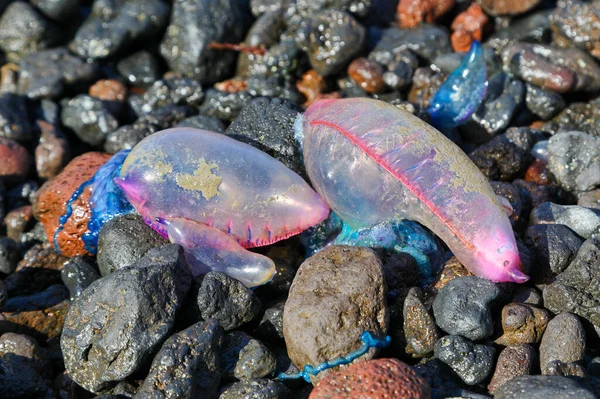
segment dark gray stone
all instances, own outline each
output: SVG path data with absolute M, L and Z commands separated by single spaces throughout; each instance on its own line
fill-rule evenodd
M 313 16 L 310 21 L 310 30 L 308 34 L 307 53 L 312 66 L 321 76 L 331 76 L 341 71 L 354 57 L 361 49 L 365 40 L 365 28 L 349 14 L 339 11 L 330 9 L 321 11 Z
M 215 320 L 196 323 L 185 330 L 171 336 L 164 344 L 153 360 L 149 373 L 138 392 L 134 397 L 148 399 L 179 398 L 216 398 L 221 375 L 219 355 L 219 350 L 223 341 L 223 330 Z
M 433 313 L 438 326 L 450 334 L 461 335 L 472 340 L 477 340 L 488 337 L 493 334 L 493 323 L 489 305 L 499 297 L 501 291 L 492 281 L 472 276 L 455 278 L 440 289 L 433 303 Z
M 133 42 L 148 38 L 157 39 L 167 23 L 169 16 L 170 7 L 168 3 L 160 0 L 122 0 L 111 2 L 96 0 L 92 6 L 92 13 L 78 30 L 69 46 L 71 50 L 83 58 L 101 59 L 113 56 L 120 52 L 125 52 Z
M 526 84 L 526 92 L 525 103 L 528 110 L 534 115 L 538 117 L 542 120 L 547 120 L 553 117 L 566 107 L 566 103 L 562 96 L 558 93 L 535 86 L 530 84 Z
M 558 376 L 525 375 L 514 378 L 508 381 L 497 390 L 494 399 L 594 399 L 595 395 L 572 379 L 566 377 Z
M 221 364 L 223 368 L 224 378 L 228 379 L 247 380 L 266 377 L 273 373 L 276 367 L 276 358 L 263 343 L 253 338 L 242 332 L 234 331 L 226 335 L 225 343 L 221 355 Z
M 213 42 L 220 43 L 239 43 L 243 41 L 251 22 L 251 16 L 248 3 L 232 0 L 223 0 L 216 3 L 211 0 L 178 0 L 174 4 L 169 27 L 160 45 L 160 51 L 172 70 L 197 80 L 202 84 L 208 85 L 225 79 L 233 73 L 237 56 L 235 52 L 212 49 L 208 46 Z
M 3 282 L 0 279 L 0 310 L 2 310 L 2 309 L 6 303 L 8 298 L 8 294 L 5 286 Z
M 25 142 L 29 140 L 33 137 L 33 129 L 30 123 L 26 105 L 24 97 L 9 93 L 7 93 L 0 96 L 0 137 L 3 137 L 21 142 Z
M 544 202 L 533 209 L 530 216 L 530 225 L 545 224 L 561 224 L 566 226 L 580 236 L 587 239 L 598 236 L 600 228 L 600 210 L 573 205 L 561 205 L 550 202 Z
M 540 365 L 542 374 L 547 374 L 549 369 L 549 364 L 556 360 L 566 363 L 577 362 L 582 360 L 585 353 L 585 349 L 586 337 L 583 325 L 577 316 L 570 313 L 561 313 L 549 322 L 540 345 Z
M 197 81 L 187 78 L 173 78 L 156 81 L 143 95 L 137 97 L 131 97 L 129 100 L 132 107 L 138 116 L 146 115 L 162 107 L 169 105 L 180 105 L 199 106 L 202 102 L 204 98 L 204 94 L 200 85 Z
M 588 103 L 577 102 L 579 103 L 572 103 L 563 110 L 557 115 L 549 121 L 542 125 L 541 130 L 554 134 L 558 133 L 576 131 L 583 132 L 596 137 L 600 136 L 600 105 L 597 100 L 593 100 Z
M 113 131 L 119 126 L 119 122 L 111 113 L 106 103 L 99 99 L 88 95 L 82 94 L 72 99 L 63 101 L 62 104 L 61 120 L 63 124 L 73 130 L 82 141 L 93 146 L 103 144 L 108 134 Z
M 219 399 L 238 399 L 242 398 L 263 399 L 286 399 L 291 397 L 292 393 L 286 386 L 279 382 L 266 379 L 257 379 L 253 380 L 237 382 L 225 388 L 219 397 Z
M 56 44 L 60 38 L 60 34 L 56 26 L 55 26 L 36 11 L 29 3 L 21 1 L 15 1 L 8 6 L 0 19 L 0 47 L 6 54 L 9 61 L 14 62 L 18 62 L 25 56 L 39 52 Z
M 255 334 L 259 337 L 270 341 L 274 340 L 275 341 L 284 339 L 283 330 L 283 314 L 285 303 L 285 301 L 281 301 L 265 310 L 265 312 L 258 326 L 255 330 Z
M 39 52 L 26 57 L 20 62 L 18 88 L 19 93 L 35 100 L 42 99 L 59 99 L 67 89 L 82 86 L 93 81 L 97 76 L 98 69 L 96 63 L 87 63 L 72 54 L 64 47 L 60 47 Z M 49 123 L 55 123 L 55 121 L 48 120 Z
M 130 149 L 146 137 L 156 132 L 172 127 L 177 123 L 197 113 L 197 109 L 191 106 L 185 105 L 178 106 L 170 104 L 157 109 L 145 115 L 140 117 L 131 125 L 125 125 L 107 135 L 104 145 L 104 149 L 108 152 L 113 154 L 123 149 Z
M 388 65 L 396 58 L 399 53 L 409 50 L 415 53 L 426 60 L 431 61 L 437 56 L 443 54 L 451 52 L 450 41 L 449 35 L 446 29 L 435 25 L 427 24 L 422 24 L 413 29 L 402 29 L 395 27 L 391 27 L 379 32 L 373 29 L 369 31 L 369 35 L 375 37 L 380 36 L 368 57 L 384 65 Z
M 175 127 L 187 127 L 206 130 L 221 133 L 225 131 L 226 127 L 224 123 L 219 119 L 213 116 L 203 115 L 197 115 L 185 119 L 177 124 Z
M 85 289 L 93 282 L 100 278 L 97 268 L 92 259 L 82 256 L 75 256 L 65 263 L 61 272 L 61 278 L 63 282 L 68 288 L 71 300 L 73 300 L 77 297 L 82 294 Z
M 536 265 L 532 272 L 532 277 L 542 281 L 546 281 L 555 275 L 561 273 L 571 262 L 575 258 L 576 254 L 583 242 L 574 232 L 564 225 L 560 224 L 541 224 L 531 226 L 527 229 L 524 239 L 528 247 L 532 249 L 536 257 Z
M 467 385 L 475 385 L 483 381 L 489 377 L 493 371 L 495 350 L 492 346 L 478 345 L 463 337 L 455 335 L 449 335 L 439 339 L 435 346 L 435 356 L 451 367 Z
M 17 266 L 19 260 L 19 256 L 16 243 L 11 239 L 7 237 L 0 237 L 0 273 L 8 275 L 14 272 Z
M 209 272 L 204 277 L 198 292 L 197 301 L 202 317 L 205 320 L 213 318 L 219 321 L 223 328 L 227 331 L 235 329 L 240 326 L 253 320 L 258 316 L 262 306 L 260 301 L 252 291 L 240 282 L 220 272 Z
M 486 42 L 486 45 L 499 50 L 514 42 L 528 42 L 547 43 L 551 38 L 551 32 L 549 18 L 551 10 L 544 10 L 529 15 L 511 22 L 509 26 L 499 30 L 491 35 Z
M 50 382 L 43 377 L 33 366 L 27 359 L 17 355 L 0 356 L 0 397 L 15 399 L 50 398 L 54 397 Z
M 151 86 L 154 82 L 158 80 L 160 76 L 160 72 L 157 59 L 154 55 L 147 51 L 142 50 L 124 58 L 118 62 L 116 67 L 118 71 L 131 85 L 139 87 L 146 87 Z
M 3 308 L 3 311 L 8 312 L 22 312 L 46 309 L 52 307 L 69 298 L 69 293 L 65 286 L 61 284 L 57 284 L 51 286 L 40 292 L 22 296 L 11 296 L 6 302 Z
M 581 132 L 567 132 L 563 133 L 558 133 L 551 137 L 548 143 L 548 170 L 565 190 L 575 192 L 580 192 L 589 191 L 600 186 L 600 139 Z
M 489 180 L 511 181 L 518 177 L 522 176 L 533 159 L 533 157 L 530 153 L 531 146 L 528 148 L 522 148 L 517 145 L 505 134 L 502 134 L 493 138 L 488 142 L 480 146 L 468 155 Z
M 576 362 L 572 362 L 568 363 L 557 360 L 553 360 L 546 364 L 543 374 L 548 375 L 555 375 L 568 377 L 572 377 L 584 379 L 588 377 L 587 373 L 584 367 L 580 364 Z
M 144 223 L 140 215 L 130 214 L 114 218 L 105 224 L 101 229 L 98 238 L 98 250 L 97 257 L 98 267 L 102 276 L 107 276 L 113 272 L 120 269 L 131 266 L 144 256 L 150 249 L 164 245 L 169 242 Z
M 124 379 L 138 370 L 149 361 L 172 331 L 175 319 L 175 314 L 190 287 L 192 278 L 191 273 L 185 262 L 181 247 L 174 245 L 167 245 L 150 250 L 134 265 L 117 271 L 93 283 L 72 303 L 66 318 L 61 338 L 61 347 L 67 371 L 75 382 L 90 391 L 96 392 Z
M 284 163 L 287 167 L 300 174 L 305 174 L 302 157 L 295 139 L 294 130 L 294 123 L 301 111 L 299 107 L 284 99 L 263 97 L 254 99 L 246 104 L 238 116 L 226 130 L 225 134 L 237 140 L 251 145 L 265 152 Z
M 242 91 L 234 93 L 225 92 L 214 89 L 208 89 L 205 94 L 205 99 L 200 109 L 200 113 L 203 114 L 216 117 L 224 121 L 232 121 L 238 116 L 245 104 L 254 97 L 247 91 Z
M 43 376 L 50 379 L 54 374 L 54 368 L 48 357 L 47 350 L 40 347 L 34 338 L 26 335 L 7 332 L 0 337 L 0 357 L 16 356 L 36 370 Z

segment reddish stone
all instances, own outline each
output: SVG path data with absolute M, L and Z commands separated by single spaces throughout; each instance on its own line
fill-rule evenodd
M 542 127 L 545 123 L 544 121 L 535 121 L 531 123 L 529 127 L 533 129 L 541 129 Z
M 543 161 L 536 159 L 528 168 L 525 175 L 525 181 L 534 183 L 540 185 L 545 185 L 549 184 L 547 173 L 547 163 Z
M 0 137 L 0 181 L 4 180 L 8 182 L 17 182 L 25 178 L 29 171 L 31 163 L 31 158 L 26 149 L 15 141 L 7 138 Z
M 327 87 L 326 83 L 323 77 L 317 73 L 313 68 L 305 73 L 303 75 L 301 80 L 297 82 L 296 86 L 299 92 L 305 96 L 306 100 L 303 106 L 307 107 L 317 100 L 329 98 L 334 99 L 340 98 L 340 94 L 336 92 L 324 94 L 322 93 Z
M 234 79 L 229 79 L 222 82 L 217 82 L 214 86 L 217 90 L 230 93 L 235 93 L 247 90 L 247 84 L 245 80 L 240 78 L 232 78 Z
M 62 331 L 66 315 L 69 308 L 69 301 L 66 300 L 52 307 L 43 310 L 12 312 L 6 312 L 0 313 L 0 335 L 9 332 L 30 335 L 42 342 L 54 338 L 59 337 Z
M 469 50 L 473 41 L 475 40 L 481 42 L 485 33 L 487 32 L 491 25 L 489 19 L 478 4 L 473 3 L 468 9 L 458 15 L 454 20 L 451 26 L 453 31 L 451 38 L 452 48 L 457 52 L 465 52 Z
M 93 85 L 89 89 L 89 95 L 100 99 L 104 101 L 116 101 L 121 102 L 125 101 L 127 94 L 127 90 L 126 86 L 117 80 L 104 79 L 98 81 Z
M 70 156 L 70 150 L 68 142 L 64 136 L 57 127 L 49 123 L 39 120 L 37 124 L 42 133 L 38 145 L 35 150 L 35 160 L 38 176 L 43 179 L 49 179 L 57 176 L 67 163 Z
M 27 205 L 11 210 L 6 216 L 4 222 L 7 232 L 7 236 L 16 242 L 20 242 L 22 234 L 32 228 L 35 222 L 31 205 Z
M 383 78 L 384 71 L 382 66 L 375 61 L 364 58 L 357 58 L 349 65 L 347 71 L 349 76 L 364 90 L 369 93 L 377 93 L 383 90 L 385 86 Z
M 34 208 L 34 213 L 37 219 L 41 221 L 44 226 L 49 242 L 54 242 L 54 235 L 59 226 L 59 218 L 65 213 L 67 202 L 82 183 L 90 179 L 95 173 L 111 156 L 107 154 L 95 152 L 89 152 L 73 159 L 58 176 L 47 182 L 38 191 Z M 57 243 L 60 250 L 66 256 L 71 256 L 88 254 L 81 237 L 87 230 L 87 225 L 90 215 L 90 210 L 88 200 L 91 194 L 88 186 L 83 192 L 80 197 L 72 202 L 72 214 L 67 220 L 62 230 L 57 237 Z
M 431 390 L 426 380 L 421 377 L 408 365 L 396 359 L 378 359 L 353 364 L 346 369 L 328 374 L 311 392 L 309 399 L 339 399 L 362 398 L 376 398 L 380 399 L 409 398 L 420 399 L 431 398 Z
M 400 0 L 397 9 L 398 23 L 401 28 L 413 28 L 417 26 L 422 22 L 432 23 L 455 6 L 455 0 Z

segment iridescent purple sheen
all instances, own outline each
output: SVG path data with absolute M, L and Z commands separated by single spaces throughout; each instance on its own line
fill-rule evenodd
M 431 116 L 432 125 L 443 131 L 453 128 L 467 121 L 480 105 L 485 95 L 487 87 L 487 78 L 486 65 L 482 48 L 478 41 L 474 41 L 469 51 L 461 63 L 448 77 L 440 87 L 432 99 L 429 106 L 428 111 Z

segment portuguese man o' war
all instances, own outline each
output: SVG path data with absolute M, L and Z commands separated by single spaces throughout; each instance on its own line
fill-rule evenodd
M 513 231 L 507 215 L 485 177 L 460 148 L 435 129 L 418 118 L 389 104 L 374 100 L 354 98 L 339 100 L 320 100 L 311 105 L 296 125 L 303 129 L 303 150 L 306 168 L 314 187 L 337 215 L 353 229 L 371 228 L 387 221 L 406 219 L 414 220 L 429 228 L 445 242 L 459 260 L 474 274 L 499 282 L 505 281 L 523 283 L 529 278 L 519 270 L 520 259 Z
M 272 259 L 243 249 L 267 245 L 299 233 L 325 219 L 329 213 L 329 207 L 304 180 L 277 160 L 257 149 L 221 134 L 190 128 L 176 128 L 162 131 L 147 137 L 134 147 L 123 163 L 120 176 L 116 181 L 134 207 L 149 225 L 175 243 L 182 245 L 187 260 L 196 276 L 211 270 L 223 271 L 251 287 L 268 282 L 276 271 Z
M 486 65 L 482 47 L 478 41 L 474 41 L 469 51 L 461 63 L 448 77 L 440 87 L 430 102 L 428 110 L 432 125 L 443 131 L 456 127 L 467 121 L 480 105 L 485 95 L 487 88 L 487 80 Z

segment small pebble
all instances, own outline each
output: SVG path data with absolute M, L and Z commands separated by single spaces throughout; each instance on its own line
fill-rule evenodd
M 561 313 L 551 320 L 548 324 L 540 345 L 540 365 L 542 374 L 547 374 L 549 363 L 558 360 L 566 363 L 577 362 L 583 360 L 586 345 L 586 335 L 582 324 L 578 317 L 570 313 Z
M 435 356 L 442 361 L 450 366 L 467 385 L 475 385 L 481 383 L 489 377 L 493 370 L 495 350 L 493 347 L 485 345 L 475 344 L 471 341 L 461 336 L 455 335 L 449 335 L 439 339 L 435 346 Z
M 533 208 L 530 218 L 530 225 L 547 224 L 561 224 L 566 226 L 576 233 L 579 237 L 588 238 L 595 237 L 598 233 L 600 226 L 600 211 L 590 208 L 574 205 L 560 205 L 550 202 L 545 202 Z
M 477 41 L 481 42 L 485 33 L 489 30 L 490 26 L 488 17 L 477 3 L 472 3 L 468 8 L 457 16 L 452 23 L 451 28 L 453 32 L 451 36 L 452 49 L 457 52 L 468 52 L 473 41 Z
M 13 140 L 0 137 L 0 159 L 2 159 L 2 163 L 0 163 L 0 181 L 4 181 L 11 183 L 24 179 L 27 175 L 31 165 L 31 157 L 26 149 Z
M 418 288 L 414 287 L 408 291 L 404 304 L 403 312 L 404 334 L 407 343 L 406 352 L 414 357 L 424 357 L 433 352 L 435 344 L 439 337 L 439 333 L 432 317 L 423 303 L 422 293 Z
M 352 61 L 348 67 L 347 72 L 351 79 L 364 90 L 369 93 L 377 93 L 383 90 L 385 86 L 383 75 L 384 71 L 381 65 L 374 61 L 364 58 L 358 58 Z
M 42 133 L 40 138 L 39 143 L 35 149 L 35 163 L 38 176 L 43 179 L 50 179 L 58 175 L 67 164 L 70 159 L 70 146 L 66 137 L 56 126 L 44 121 L 39 120 L 37 123 Z
M 288 399 L 292 393 L 284 384 L 273 380 L 265 379 L 255 379 L 244 381 L 236 382 L 226 387 L 220 394 L 219 399 L 259 398 L 262 399 Z
M 455 0 L 400 0 L 397 10 L 398 24 L 401 28 L 415 28 L 422 22 L 432 23 L 453 8 L 455 4 Z
M 545 309 L 530 305 L 521 303 L 512 303 L 505 306 L 502 310 L 502 323 L 503 335 L 495 341 L 498 344 L 506 346 L 521 344 L 534 344 L 540 342 L 550 320 L 551 316 Z
M 74 131 L 81 140 L 90 145 L 97 146 L 104 142 L 108 134 L 116 129 L 119 125 L 118 121 L 111 112 L 109 108 L 104 102 L 97 98 L 82 94 L 72 99 L 63 101 L 62 106 L 61 120 L 64 125 Z
M 496 399 L 593 399 L 597 396 L 572 379 L 560 376 L 525 375 L 516 377 L 508 381 L 497 390 L 494 397 Z
M 526 344 L 513 345 L 508 346 L 501 351 L 498 357 L 495 370 L 491 380 L 487 387 L 490 393 L 494 394 L 502 385 L 516 377 L 523 375 L 529 375 L 534 371 L 535 361 L 537 358 L 537 353 L 533 346 Z
M 75 256 L 65 263 L 61 273 L 61 279 L 68 289 L 70 294 L 70 299 L 73 301 L 76 297 L 80 296 L 89 285 L 100 278 L 100 276 L 92 260 L 89 258 L 81 256 Z
M 157 58 L 149 52 L 143 50 L 132 54 L 124 58 L 118 62 L 116 67 L 118 71 L 131 85 L 139 87 L 148 87 L 158 80 L 160 76 L 158 62 Z
M 548 170 L 565 190 L 576 192 L 583 192 L 591 190 L 600 186 L 600 158 L 599 142 L 597 138 L 582 132 L 567 132 L 563 133 L 559 133 L 551 137 L 548 143 Z

